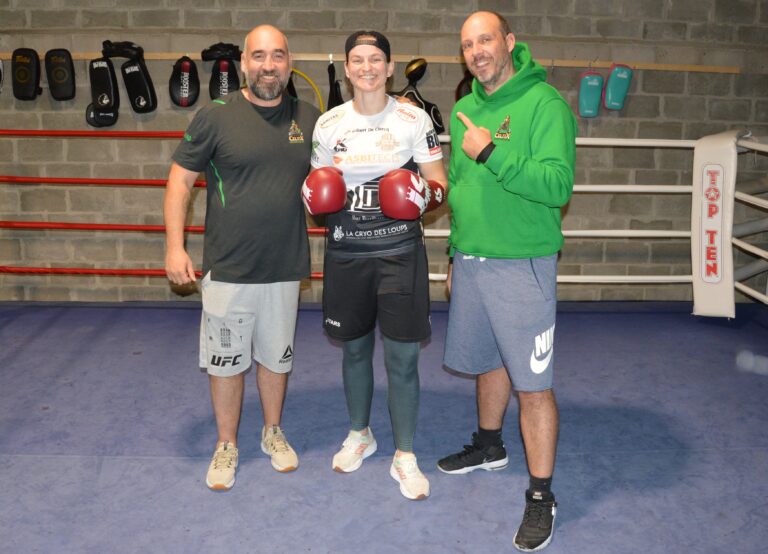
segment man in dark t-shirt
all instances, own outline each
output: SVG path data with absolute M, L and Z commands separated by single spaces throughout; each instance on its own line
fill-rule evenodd
M 205 482 L 213 490 L 229 490 L 234 484 L 238 460 L 237 437 L 244 387 L 244 374 L 255 360 L 257 379 L 264 417 L 261 447 L 277 471 L 286 472 L 298 468 L 298 457 L 287 441 L 280 426 L 283 403 L 293 359 L 293 346 L 300 280 L 309 276 L 309 255 L 306 225 L 300 197 L 301 184 L 308 173 L 312 132 L 320 111 L 283 93 L 291 73 L 291 61 L 286 37 L 276 28 L 266 25 L 254 28 L 246 37 L 241 64 L 248 86 L 208 104 L 197 113 L 173 155 L 164 204 L 167 240 L 166 273 L 173 284 L 195 282 L 194 266 L 184 247 L 184 226 L 191 190 L 199 173 L 206 172 L 207 194 L 201 291 L 203 306 L 200 335 L 200 365 L 208 371 L 218 436 L 216 447 Z

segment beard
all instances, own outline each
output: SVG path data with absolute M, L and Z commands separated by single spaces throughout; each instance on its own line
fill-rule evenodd
M 279 97 L 282 93 L 286 85 L 277 72 L 260 72 L 255 74 L 253 79 L 249 74 L 247 81 L 249 88 L 254 95 L 258 98 L 265 101 L 270 101 Z M 276 77 L 275 81 L 265 81 L 261 78 L 268 76 Z
M 502 59 L 500 64 L 493 57 L 482 57 L 474 60 L 471 67 L 476 71 L 471 71 L 473 75 L 477 78 L 478 82 L 485 87 L 492 88 L 496 86 L 504 74 L 507 67 L 512 61 L 508 58 Z M 476 62 L 489 61 L 493 64 L 492 68 L 492 72 L 485 77 L 481 76 L 477 70 Z

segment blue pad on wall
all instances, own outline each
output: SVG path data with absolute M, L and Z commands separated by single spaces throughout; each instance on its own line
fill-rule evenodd
M 613 64 L 610 69 L 609 76 L 603 92 L 603 104 L 606 109 L 613 110 L 619 110 L 623 108 L 625 99 L 631 83 L 633 72 L 629 66 L 621 64 Z
M 581 74 L 580 81 L 578 103 L 578 109 L 580 117 L 589 118 L 598 116 L 604 82 L 604 77 L 597 71 L 589 70 Z

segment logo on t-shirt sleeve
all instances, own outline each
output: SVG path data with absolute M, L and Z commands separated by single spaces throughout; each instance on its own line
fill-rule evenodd
M 430 129 L 426 135 L 426 139 L 430 155 L 434 155 L 438 154 L 441 150 L 439 139 L 437 134 L 434 129 Z

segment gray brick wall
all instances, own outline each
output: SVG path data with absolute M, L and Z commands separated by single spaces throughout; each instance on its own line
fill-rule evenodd
M 96 52 L 104 39 L 136 41 L 148 52 L 197 52 L 218 41 L 241 43 L 245 32 L 259 23 L 273 23 L 285 30 L 296 53 L 341 53 L 346 34 L 363 26 L 387 32 L 396 55 L 457 56 L 459 27 L 469 11 L 491 8 L 507 16 L 519 40 L 529 42 L 536 57 L 546 58 L 736 66 L 741 74 L 637 70 L 624 109 L 579 122 L 580 136 L 598 137 L 688 139 L 732 128 L 748 128 L 768 136 L 768 2 L 762 0 L 246 0 L 0 0 L 0 53 L 27 46 L 43 54 L 48 48 L 65 47 L 74 52 Z M 165 178 L 176 140 L 42 139 L 0 137 L 0 175 L 108 178 Z M 0 220 L 15 220 L 161 224 L 162 188 L 0 184 Z M 163 234 L 1 229 L 0 234 L 0 265 L 31 265 L 145 268 L 163 267 Z M 172 288 L 164 278 L 0 274 L 0 300 L 73 300 L 77 301 L 199 299 L 194 288 Z M 567 239 L 559 267 L 560 274 L 684 274 L 691 271 L 687 240 Z M 690 228 L 690 200 L 685 196 L 588 194 L 577 194 L 564 210 L 564 229 L 616 228 L 684 230 Z M 691 179 L 692 152 L 684 150 L 583 147 L 578 151 L 577 184 L 689 184 Z M 34 103 L 14 100 L 8 79 L 0 96 L 0 127 L 15 129 L 87 129 L 83 115 L 89 100 L 86 61 L 76 61 L 77 97 L 68 102 L 53 102 L 46 90 Z M 147 61 L 159 98 L 159 110 L 140 116 L 123 106 L 115 130 L 183 130 L 195 112 L 172 106 L 165 91 L 173 60 Z M 691 293 L 688 285 L 562 285 L 560 298 L 578 300 L 688 300 Z M 438 104 L 446 120 L 463 70 L 458 64 L 431 63 L 419 87 L 425 96 Z M 558 67 L 549 69 L 551 81 L 576 110 L 581 69 Z M 763 178 L 762 190 L 768 189 L 768 157 L 750 154 L 739 158 L 741 187 Z M 298 61 L 295 66 L 308 74 L 327 97 L 326 62 Z M 447 266 L 445 240 L 429 239 L 430 272 L 444 273 Z M 196 188 L 188 219 L 190 225 L 204 224 L 204 193 Z M 312 271 L 322 271 L 323 239 L 311 239 Z M 447 229 L 450 217 L 446 208 L 428 217 L 429 228 Z M 322 284 L 307 281 L 302 289 L 303 301 L 319 301 Z M 186 244 L 198 265 L 202 254 L 202 236 L 190 233 Z M 737 205 L 736 222 L 765 216 L 764 212 Z M 202 91 L 197 108 L 206 101 L 210 64 L 200 63 Z M 391 90 L 399 90 L 406 84 L 403 63 L 398 63 Z M 310 86 L 296 78 L 300 97 L 316 103 Z M 445 300 L 444 285 L 433 282 L 430 292 L 435 300 Z M 765 247 L 768 239 L 764 234 L 751 238 Z M 765 289 L 765 276 L 749 283 Z M 737 253 L 737 266 L 751 257 Z

